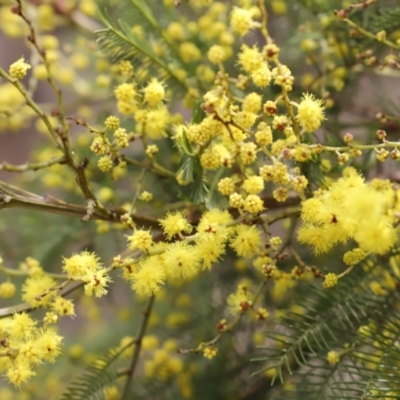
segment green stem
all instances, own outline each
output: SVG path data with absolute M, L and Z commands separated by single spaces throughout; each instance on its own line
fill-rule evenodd
M 347 146 L 336 146 L 338 147 L 331 146 L 327 146 L 320 144 L 315 144 L 311 145 L 301 144 L 301 146 L 305 146 L 311 149 L 320 149 L 322 150 L 335 152 L 338 151 L 344 151 L 354 149 L 365 150 L 370 149 L 393 148 L 395 148 L 400 147 L 400 142 L 398 142 L 384 141 L 384 143 L 378 144 L 364 145 L 360 145 L 354 144 Z
M 140 194 L 141 190 L 146 174 L 147 170 L 144 168 L 143 168 L 141 173 L 137 182 L 137 185 L 135 193 L 131 203 L 130 210 L 129 208 L 128 214 L 130 215 L 133 213 L 135 205 Z
M 149 165 L 146 165 L 146 163 L 141 162 L 131 158 L 124 155 L 123 156 L 122 154 L 121 159 L 127 163 L 127 164 L 137 166 L 143 168 L 145 168 L 154 173 L 163 177 L 167 178 L 171 178 L 175 179 L 176 178 L 175 173 L 169 170 L 155 162 Z
M 2 266 L 0 266 L 0 272 L 2 272 L 10 276 L 26 276 L 30 275 L 30 271 L 17 270 L 9 268 Z M 65 274 L 49 273 L 45 271 L 45 274 L 50 277 L 55 279 L 59 279 L 63 280 L 67 279 L 67 275 Z
M 27 104 L 42 120 L 46 126 L 48 131 L 52 137 L 58 149 L 62 150 L 63 147 L 61 143 L 57 133 L 51 123 L 47 114 L 42 111 L 35 102 L 25 89 L 19 82 L 19 81 L 13 78 L 8 74 L 7 74 L 5 70 L 0 67 L 0 76 L 16 87 L 23 97 L 24 97 Z
M 214 345 L 227 333 L 233 330 L 234 327 L 239 323 L 242 318 L 248 311 L 243 311 L 236 316 L 229 324 L 227 324 L 226 328 L 217 335 L 211 340 L 207 342 L 201 343 L 195 348 L 189 349 L 179 349 L 177 353 L 184 354 L 196 354 L 202 351 L 206 348 Z M 262 292 L 263 287 L 264 287 L 268 280 L 268 277 L 261 282 L 257 288 L 255 293 L 251 301 L 251 304 L 254 305 L 257 301 Z
M 363 28 L 349 19 L 344 17 L 343 21 L 344 21 L 350 26 L 366 37 L 373 39 L 378 41 L 376 34 L 373 34 L 367 31 Z M 379 41 L 390 47 L 394 49 L 399 49 L 400 47 L 400 46 L 386 39 L 381 41 Z

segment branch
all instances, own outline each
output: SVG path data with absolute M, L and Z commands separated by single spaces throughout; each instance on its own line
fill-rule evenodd
M 29 312 L 33 312 L 36 308 L 37 307 L 33 307 L 30 303 L 23 303 L 18 305 L 6 307 L 0 309 L 0 319 L 5 318 L 11 316 L 16 313 Z M 59 295 L 63 297 L 75 290 L 81 287 L 86 283 L 84 282 L 77 282 L 73 285 L 69 285 L 69 287 L 64 290 L 61 294 Z
M 0 171 L 15 172 L 20 173 L 28 171 L 35 171 L 57 164 L 65 164 L 66 160 L 65 156 L 61 156 L 59 157 L 54 157 L 48 161 L 33 163 L 27 163 L 19 165 L 13 165 L 8 163 L 4 161 L 0 165 Z
M 154 161 L 151 164 L 147 165 L 144 163 L 138 161 L 126 156 L 127 155 L 121 155 L 121 159 L 127 163 L 128 165 L 132 165 L 147 169 L 148 170 L 163 177 L 168 178 L 176 179 L 176 175 L 174 172 L 167 169 L 163 167 Z
M 31 275 L 29 271 L 18 270 L 5 267 L 1 265 L 0 266 L 0 272 L 2 272 L 9 276 L 26 276 Z M 49 273 L 45 271 L 45 274 L 50 277 L 56 279 L 64 280 L 67 279 L 67 275 L 65 274 Z
M 65 202 L 52 196 L 43 197 L 20 189 L 0 181 L 0 209 L 13 208 L 22 208 L 51 213 L 76 217 L 80 217 L 83 221 L 87 220 L 88 212 L 91 212 L 91 219 L 120 223 L 120 217 L 127 212 L 124 208 L 119 208 L 111 211 L 103 208 L 102 209 L 90 207 L 90 203 L 87 207 L 75 204 Z M 159 224 L 157 220 L 153 218 L 135 214 L 131 214 L 132 219 L 137 225 L 149 228 L 159 229 Z
M 139 333 L 136 340 L 136 344 L 129 369 L 127 373 L 127 378 L 121 400 L 128 400 L 130 397 L 134 374 L 135 372 L 141 348 L 142 340 L 146 331 L 149 319 L 154 301 L 155 297 L 156 296 L 152 295 L 149 300 L 148 304 L 146 308 L 143 312 L 144 317 L 143 318 Z
M 176 351 L 180 354 L 196 354 L 202 351 L 206 348 L 215 345 L 221 338 L 223 336 L 227 333 L 233 330 L 233 329 L 240 321 L 250 308 L 249 309 L 238 314 L 230 323 L 226 325 L 225 329 L 222 331 L 211 340 L 207 342 L 200 343 L 196 348 L 186 349 L 179 349 Z M 268 280 L 266 277 L 260 284 L 257 288 L 254 296 L 251 301 L 253 306 L 257 301 L 262 292 L 263 287 L 264 287 Z

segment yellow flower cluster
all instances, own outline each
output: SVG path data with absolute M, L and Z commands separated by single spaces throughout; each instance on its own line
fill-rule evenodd
M 227 301 L 228 306 L 230 311 L 233 315 L 247 311 L 251 308 L 252 304 L 252 293 L 249 291 L 247 283 L 239 285 L 236 292 L 229 295 Z
M 60 346 L 62 339 L 53 328 L 41 328 L 37 327 L 37 321 L 31 318 L 25 313 L 16 314 L 11 318 L 4 319 L 0 321 L 0 335 L 2 338 L 2 357 L 0 357 L 0 372 L 5 374 L 9 381 L 18 387 L 35 375 L 33 368 L 39 364 L 45 362 L 54 362 L 56 357 L 61 353 Z
M 69 279 L 74 280 L 79 280 L 85 282 L 85 294 L 89 296 L 94 295 L 99 298 L 108 292 L 107 288 L 108 284 L 111 280 L 106 270 L 102 267 L 97 255 L 88 251 L 84 251 L 67 258 L 63 258 L 63 269 L 67 274 Z
M 328 190 L 321 190 L 311 198 L 303 202 L 301 216 L 303 223 L 298 232 L 298 238 L 300 242 L 309 244 L 313 246 L 315 253 L 325 253 L 338 243 L 345 243 L 350 239 L 355 240 L 364 252 L 379 254 L 386 254 L 397 241 L 397 237 L 395 225 L 396 221 L 394 214 L 400 210 L 400 204 L 397 198 L 397 191 L 391 188 L 378 190 L 365 182 L 363 178 L 353 170 L 349 174 L 331 185 Z
M 197 232 L 191 236 L 184 236 L 192 232 L 193 228 L 181 212 L 168 213 L 165 218 L 159 221 L 165 236 L 169 240 L 176 238 L 182 239 L 171 244 L 162 242 L 155 244 L 149 231 L 135 229 L 132 235 L 128 236 L 129 250 L 139 250 L 148 255 L 139 262 L 136 268 L 123 276 L 132 283 L 132 288 L 141 295 L 152 295 L 158 292 L 167 279 L 190 279 L 197 274 L 200 269 L 209 269 L 225 251 L 226 245 L 230 239 L 230 246 L 236 251 L 239 256 L 249 258 L 259 254 L 263 241 L 261 231 L 255 226 L 239 225 L 235 228 L 229 226 L 234 221 L 228 212 L 216 209 L 204 213 L 197 227 Z
M 218 349 L 216 347 L 212 346 L 208 346 L 203 350 L 203 354 L 205 358 L 210 359 L 214 358 L 217 354 Z
M 177 375 L 181 373 L 184 367 L 183 360 L 175 355 L 177 348 L 176 342 L 173 340 L 166 340 L 160 347 L 154 350 L 149 358 L 145 361 L 144 366 L 144 373 L 147 378 L 156 378 L 161 380 L 166 381 Z

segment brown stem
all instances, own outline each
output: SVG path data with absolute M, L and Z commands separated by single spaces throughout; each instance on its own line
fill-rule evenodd
M 177 349 L 178 353 L 183 354 L 196 354 L 202 351 L 206 348 L 214 345 L 227 333 L 233 330 L 233 329 L 240 321 L 247 311 L 243 311 L 237 315 L 230 323 L 226 325 L 226 328 L 217 335 L 214 338 L 207 342 L 201 343 L 195 348 L 187 349 Z M 261 282 L 257 288 L 255 293 L 251 301 L 253 305 L 255 304 L 262 292 L 263 287 L 264 287 L 268 280 L 268 277 Z
M 90 212 L 91 219 L 100 220 L 119 223 L 121 215 L 125 214 L 127 210 L 120 208 L 113 210 L 102 209 L 90 207 L 89 203 L 87 207 L 75 204 L 65 202 L 59 199 L 50 196 L 44 197 L 28 192 L 19 189 L 0 181 L 0 209 L 13 208 L 23 208 L 63 215 L 79 217 L 83 220 L 87 220 L 88 213 Z M 157 220 L 153 218 L 135 214 L 131 214 L 132 219 L 137 225 L 158 230 L 160 228 Z
M 127 378 L 121 399 L 122 400 L 128 400 L 131 396 L 131 390 L 133 382 L 134 375 L 139 358 L 142 342 L 142 340 L 146 331 L 149 319 L 154 301 L 155 297 L 153 294 L 149 299 L 148 304 L 146 308 L 143 312 L 143 318 L 141 326 L 136 341 L 136 345 L 133 354 L 128 373 L 127 374 Z

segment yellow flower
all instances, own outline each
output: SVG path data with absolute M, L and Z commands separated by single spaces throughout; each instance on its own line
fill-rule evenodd
M 87 251 L 83 251 L 68 258 L 63 258 L 63 271 L 66 272 L 69 278 L 79 280 L 88 274 L 94 273 L 101 268 L 101 263 L 99 262 L 99 258 L 95 253 L 91 253 Z
M 350 265 L 355 265 L 357 264 L 364 259 L 367 255 L 362 249 L 358 248 L 352 250 L 345 253 L 343 257 L 343 262 L 347 265 L 352 266 Z
M 234 191 L 235 186 L 233 181 L 231 178 L 227 177 L 222 179 L 218 182 L 218 189 L 222 195 L 229 195 L 233 193 Z
M 157 78 L 152 78 L 149 84 L 143 89 L 144 95 L 144 100 L 150 107 L 154 107 L 161 103 L 165 96 L 165 90 L 163 84 L 159 82 Z
M 10 338 L 14 340 L 29 339 L 33 337 L 37 322 L 29 317 L 29 315 L 25 313 L 21 313 L 19 314 L 14 314 L 12 318 L 7 325 L 7 331 Z
M 338 276 L 334 273 L 329 273 L 325 275 L 325 276 L 323 284 L 324 288 L 330 288 L 336 286 L 338 282 Z
M 49 293 L 42 297 L 41 295 L 45 293 L 50 289 L 55 286 L 56 286 L 56 282 L 52 278 L 47 275 L 39 274 L 26 279 L 22 287 L 23 296 L 22 294 L 23 300 L 27 301 L 34 307 L 38 307 L 48 305 L 52 302 L 52 300 L 56 293 L 55 290 Z
M 321 100 L 317 99 L 311 94 L 305 94 L 300 104 L 299 103 L 297 118 L 301 126 L 308 132 L 315 132 L 320 126 L 322 121 L 325 119 L 324 114 L 324 108 L 323 104 Z
M 132 73 L 133 69 L 132 65 L 129 61 L 125 60 L 123 60 L 118 64 L 118 68 L 121 74 L 126 76 Z
M 177 22 L 173 22 L 168 25 L 167 30 L 168 35 L 174 40 L 178 41 L 183 39 L 184 37 L 184 29 L 181 23 Z
M 236 229 L 236 234 L 235 238 L 231 240 L 231 247 L 235 250 L 238 255 L 246 258 L 250 258 L 259 253 L 261 246 L 263 242 L 260 231 L 254 226 L 239 225 Z
M 23 57 L 17 61 L 10 65 L 9 72 L 12 78 L 16 79 L 20 79 L 24 78 L 27 72 L 27 70 L 31 68 L 30 64 L 26 63 Z
M 110 116 L 108 117 L 107 117 L 104 123 L 105 123 L 106 128 L 113 131 L 119 128 L 120 124 L 120 121 L 118 117 L 114 116 Z
M 327 362 L 328 360 L 329 364 L 334 365 L 338 363 L 339 363 L 340 359 L 340 354 L 338 352 L 334 351 L 331 351 L 327 353 Z
M 213 346 L 208 346 L 210 347 L 206 347 L 203 351 L 203 354 L 205 358 L 210 359 L 214 358 L 217 354 L 217 348 L 216 348 Z
M 0 297 L 3 298 L 10 298 L 14 296 L 16 289 L 15 285 L 11 282 L 4 282 L 0 284 Z
M 242 107 L 244 111 L 250 112 L 255 114 L 259 112 L 261 110 L 262 104 L 262 97 L 258 94 L 255 92 L 251 92 L 253 93 L 248 94 L 244 99 Z
M 190 42 L 183 42 L 179 47 L 179 52 L 184 62 L 188 63 L 198 61 L 201 57 L 202 56 L 201 52 L 198 47 L 194 44 Z
M 18 387 L 24 382 L 25 382 L 35 375 L 35 374 L 30 368 L 30 367 L 29 363 L 25 361 L 25 362 L 20 361 L 20 362 L 12 364 L 12 366 L 8 369 L 7 373 L 7 377 L 11 383 L 12 383 L 17 387 Z
M 156 140 L 164 138 L 166 135 L 165 129 L 166 131 L 167 126 L 170 122 L 170 115 L 168 109 L 163 106 L 158 107 L 160 108 L 153 109 L 148 112 L 145 124 L 145 132 L 147 136 L 151 139 Z
M 259 25 L 252 19 L 252 14 L 250 10 L 242 9 L 244 8 L 234 7 L 230 19 L 230 23 L 232 27 L 233 31 L 241 36 L 245 36 L 249 30 Z
M 272 75 L 267 63 L 268 62 L 263 62 L 258 69 L 257 69 L 252 72 L 251 77 L 255 85 L 258 87 L 264 88 L 270 84 L 272 77 Z
M 37 341 L 37 345 L 40 350 L 43 351 L 44 356 L 43 358 L 47 361 L 52 363 L 55 361 L 55 357 L 61 353 L 60 345 L 63 338 L 57 334 L 55 330 L 51 329 L 47 329 L 43 331 L 42 330 L 42 334 Z
M 128 247 L 131 251 L 136 249 L 140 250 L 144 252 L 148 251 L 153 244 L 152 236 L 151 235 L 149 231 L 135 229 L 132 235 L 127 237 L 129 243 Z
M 59 296 L 54 299 L 52 306 L 52 308 L 58 315 L 63 316 L 73 316 L 75 315 L 74 306 L 73 302 L 60 296 Z
M 198 254 L 196 246 L 191 246 L 184 242 L 177 242 L 168 246 L 163 258 L 165 265 L 167 275 L 176 278 L 184 278 L 192 276 L 197 272 L 200 260 L 200 254 Z
M 132 275 L 132 289 L 140 295 L 148 296 L 155 295 L 161 288 L 164 283 L 166 278 L 165 274 L 164 269 L 160 263 L 159 257 L 150 257 L 141 263 L 141 268 L 139 271 Z
M 215 245 L 226 242 L 232 232 L 232 228 L 225 226 L 233 221 L 231 216 L 227 210 L 222 211 L 218 209 L 214 209 L 204 213 L 201 218 L 197 230 L 199 235 L 196 243 L 200 243 L 204 241 L 212 241 Z
M 124 102 L 128 102 L 132 101 L 136 94 L 136 92 L 133 84 L 123 83 L 115 88 L 114 93 L 118 101 Z
M 153 199 L 153 195 L 149 192 L 148 191 L 144 191 L 140 194 L 139 199 L 145 202 L 148 202 L 152 200 Z
M 84 289 L 86 296 L 90 296 L 94 294 L 97 298 L 107 294 L 108 290 L 106 288 L 111 279 L 107 274 L 105 268 L 94 273 L 90 273 L 86 275 L 88 276 L 83 277 L 83 281 L 86 282 Z
M 242 189 L 246 191 L 249 194 L 257 194 L 261 192 L 264 188 L 264 181 L 262 177 L 260 176 L 255 176 L 257 175 L 246 178 L 242 185 Z
M 162 227 L 163 231 L 165 235 L 168 239 L 172 239 L 172 237 L 179 234 L 183 232 L 190 233 L 193 229 L 191 225 L 181 212 L 174 212 L 172 213 L 168 213 L 164 219 L 159 220 L 159 222 Z
M 238 55 L 238 61 L 241 66 L 246 72 L 251 73 L 261 68 L 264 62 L 264 58 L 262 54 L 256 46 L 250 47 L 244 44 L 242 45 L 240 53 Z
M 200 254 L 202 258 L 202 269 L 211 269 L 212 264 L 218 260 L 221 255 L 225 253 L 225 245 L 224 243 L 208 240 L 206 240 L 197 242 L 197 248 L 198 254 Z
M 102 157 L 98 160 L 98 167 L 102 172 L 106 172 L 110 170 L 113 166 L 113 162 L 110 156 L 107 155 Z
M 212 45 L 208 51 L 207 56 L 211 63 L 216 64 L 218 64 L 222 62 L 227 58 L 227 54 L 223 46 L 217 45 Z
M 243 208 L 247 211 L 252 214 L 256 214 L 260 212 L 264 209 L 263 201 L 262 200 L 259 196 L 254 194 L 249 194 L 244 200 L 243 204 Z

